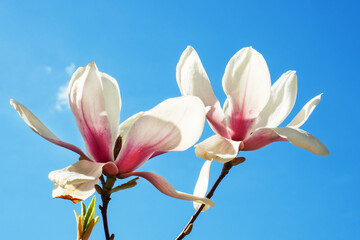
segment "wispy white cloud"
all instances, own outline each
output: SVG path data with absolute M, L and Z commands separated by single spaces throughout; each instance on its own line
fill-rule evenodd
M 55 106 L 55 110 L 61 111 L 62 110 L 71 108 L 69 107 L 68 98 L 68 83 L 66 83 L 58 88 L 57 94 L 57 98 Z M 74 63 L 72 63 L 64 68 L 67 75 L 71 76 L 74 72 L 76 67 Z
M 52 71 L 52 67 L 49 66 L 45 66 L 44 68 L 46 72 L 50 74 Z
M 74 63 L 72 63 L 68 66 L 66 66 L 65 70 L 68 75 L 70 76 L 74 73 L 75 69 L 75 67 L 76 67 Z
M 64 108 L 69 109 L 68 98 L 68 84 L 65 85 L 61 86 L 60 86 L 57 93 L 57 101 L 55 107 L 55 109 L 60 111 L 64 109 Z

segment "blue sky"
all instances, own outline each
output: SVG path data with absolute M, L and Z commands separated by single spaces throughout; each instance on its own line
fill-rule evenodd
M 83 143 L 70 110 L 58 95 L 71 78 L 69 72 L 92 61 L 96 62 L 100 70 L 113 76 L 119 83 L 122 100 L 121 122 L 136 112 L 150 109 L 165 99 L 180 95 L 175 76 L 175 70 L 179 57 L 187 45 L 192 45 L 198 52 L 220 103 L 225 101 L 221 80 L 227 61 L 240 49 L 250 45 L 262 53 L 268 64 L 273 82 L 286 70 L 296 70 L 298 75 L 298 96 L 294 111 L 286 122 L 310 99 L 320 93 L 324 93 L 322 100 L 303 128 L 317 137 L 328 147 L 331 153 L 330 157 L 319 157 L 285 142 L 275 143 L 260 150 L 241 154 L 248 159 L 244 164 L 233 169 L 220 186 L 214 197 L 215 207 L 200 215 L 192 232 L 187 239 L 306 239 L 327 240 L 360 238 L 360 175 L 360 158 L 357 146 L 357 137 L 360 133 L 356 120 L 360 118 L 358 90 L 360 86 L 358 76 L 360 47 L 359 16 L 360 5 L 358 1 L 201 1 L 70 1 L 1 1 L 0 2 L 0 90 L 2 173 L 0 177 L 0 239 L 76 239 L 75 220 L 72 210 L 80 211 L 80 205 L 75 205 L 68 201 L 51 198 L 52 182 L 46 177 L 50 171 L 66 167 L 78 160 L 76 154 L 48 142 L 31 131 L 9 104 L 10 97 L 20 101 L 36 114 L 57 136 L 84 149 Z M 114 195 L 109 207 L 110 231 L 116 233 L 116 239 L 175 239 L 194 211 L 190 202 L 170 198 L 162 194 L 144 180 L 140 180 L 137 187 Z M 161 174 L 178 190 L 191 193 L 204 160 L 196 158 L 192 148 L 185 152 L 164 154 L 146 163 L 140 169 Z M 102 222 L 95 229 L 91 239 L 103 239 Z M 221 164 L 216 163 L 211 170 L 211 178 L 214 182 L 221 169 Z M 207 124 L 201 140 L 211 136 L 212 132 Z

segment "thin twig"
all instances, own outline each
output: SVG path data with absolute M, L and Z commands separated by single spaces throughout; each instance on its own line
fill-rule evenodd
M 229 171 L 232 167 L 241 163 L 245 161 L 245 158 L 240 157 L 242 158 L 236 158 L 233 160 L 224 164 L 221 172 L 218 178 L 206 196 L 209 200 L 212 197 L 215 191 L 219 185 L 220 183 L 229 172 Z M 176 239 L 176 240 L 180 240 L 182 239 L 191 232 L 194 223 L 197 218 L 205 207 L 205 204 L 202 204 L 199 208 L 190 219 L 189 221 L 183 230 Z
M 111 195 L 111 191 L 113 187 L 116 180 L 116 178 L 112 177 L 108 176 L 110 177 L 107 177 L 105 184 L 103 184 L 103 188 L 101 192 L 102 206 L 100 204 L 99 206 L 102 216 L 105 235 L 106 240 L 114 239 L 114 235 L 113 234 L 110 236 L 108 227 L 107 212 L 108 205 L 110 200 L 111 200 L 110 195 Z
M 108 204 L 111 199 L 110 197 L 101 196 L 103 204 L 98 206 L 100 208 L 103 220 L 104 229 L 105 233 L 105 236 L 106 240 L 109 240 L 110 238 L 108 226 L 107 214 L 107 210 Z

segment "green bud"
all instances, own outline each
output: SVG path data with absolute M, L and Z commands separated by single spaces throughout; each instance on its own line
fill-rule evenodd
M 99 218 L 99 217 L 98 215 L 95 219 L 94 225 L 95 227 L 98 222 Z
M 136 181 L 140 178 L 138 177 L 137 177 L 133 179 L 124 184 L 118 186 L 112 189 L 111 192 L 112 193 L 122 190 L 123 190 L 134 187 L 138 184 L 137 183 Z
M 81 202 L 81 215 L 82 217 L 85 216 L 86 212 L 86 206 L 84 202 Z
M 91 201 L 88 208 L 86 208 L 86 206 L 83 201 L 82 203 L 81 201 L 81 213 L 80 217 L 74 210 L 74 212 L 78 225 L 78 239 L 82 239 L 84 236 L 84 239 L 88 239 L 94 226 L 96 225 L 99 219 L 99 217 L 94 218 L 95 216 L 96 196 L 94 196 Z
M 98 193 L 101 195 L 102 193 L 102 189 L 97 183 L 95 186 L 95 189 L 97 192 Z
M 95 213 L 95 210 L 96 196 L 93 196 L 92 200 L 89 205 L 88 210 L 87 208 L 86 213 L 83 219 L 83 232 L 86 232 L 91 221 L 94 217 Z
M 77 221 L 78 218 L 78 215 L 76 211 L 74 209 L 74 213 Z

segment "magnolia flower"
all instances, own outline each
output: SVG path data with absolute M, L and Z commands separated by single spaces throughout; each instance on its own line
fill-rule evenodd
M 155 173 L 145 172 L 136 172 L 134 171 L 151 158 L 167 152 L 184 151 L 195 143 L 201 135 L 205 119 L 205 107 L 199 98 L 191 96 L 167 99 L 149 111 L 137 113 L 118 126 L 120 116 L 121 102 L 119 88 L 115 79 L 104 73 L 99 72 L 94 62 L 84 67 L 80 67 L 73 75 L 69 84 L 69 102 L 80 132 L 84 140 L 87 154 L 77 147 L 61 140 L 52 133 L 40 120 L 23 105 L 13 100 L 9 101 L 30 128 L 48 141 L 71 150 L 79 154 L 81 160 L 70 166 L 50 173 L 48 178 L 55 183 L 52 197 L 69 199 L 76 203 L 91 196 L 95 191 L 94 187 L 102 174 L 123 178 L 131 176 L 139 176 L 145 178 L 163 193 L 174 198 L 201 202 L 213 206 L 212 200 L 176 191 L 165 179 Z
M 211 127 L 216 134 L 212 136 L 195 146 L 195 152 L 198 157 L 211 161 L 206 161 L 201 170 L 194 192 L 195 196 L 205 196 L 207 191 L 210 167 L 212 160 L 224 163 L 231 161 L 236 157 L 239 151 L 247 151 L 259 149 L 273 142 L 280 141 L 288 141 L 297 146 L 318 155 L 327 156 L 329 152 L 325 145 L 316 138 L 303 130 L 299 129 L 306 121 L 314 109 L 320 101 L 321 94 L 310 100 L 286 127 L 278 127 L 290 113 L 295 103 L 297 91 L 297 77 L 295 71 L 289 71 L 285 73 L 271 86 L 270 75 L 267 65 L 262 55 L 251 47 L 243 48 L 232 57 L 226 67 L 222 82 L 227 98 L 222 109 L 212 89 L 209 79 L 195 50 L 189 46 L 183 53 L 177 66 L 177 82 L 182 94 L 186 96 L 198 96 L 209 110 L 206 117 Z M 194 203 L 195 210 L 202 204 Z M 205 206 L 203 211 L 207 210 L 209 206 Z
M 196 156 L 208 160 L 213 160 L 224 163 L 234 159 L 240 150 L 247 151 L 259 149 L 273 142 L 280 141 L 288 141 L 297 146 L 318 155 L 324 156 L 329 155 L 328 149 L 316 138 L 303 130 L 299 129 L 306 121 L 316 106 L 320 102 L 321 94 L 310 100 L 286 127 L 278 127 L 290 113 L 295 103 L 297 91 L 297 77 L 295 71 L 289 71 L 285 73 L 271 86 L 269 70 L 263 56 L 251 47 L 243 48 L 232 57 L 226 67 L 222 82 L 227 98 L 222 109 L 212 89 L 209 79 L 195 50 L 189 46 L 183 53 L 177 66 L 177 82 L 182 94 L 186 96 L 197 96 L 203 101 L 204 105 L 210 109 L 206 116 L 211 127 L 216 134 L 195 146 Z

